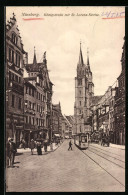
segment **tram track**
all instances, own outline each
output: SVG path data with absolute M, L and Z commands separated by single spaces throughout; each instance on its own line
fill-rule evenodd
M 89 147 L 92 146 L 90 147 L 96 148 L 103 151 L 108 153 L 108 151 L 98 147 L 91 145 L 89 145 Z M 113 154 L 117 156 L 120 156 L 120 154 L 117 154 L 109 151 L 109 153 Z
M 117 160 L 121 162 L 125 163 L 125 161 L 121 160 L 116 157 L 109 155 L 108 154 L 107 150 L 106 153 L 100 151 L 96 149 L 95 148 L 94 146 L 93 150 L 95 150 L 107 156 Z M 90 151 L 90 147 L 89 145 L 89 149 Z M 91 149 L 92 149 L 92 148 L 91 147 Z
M 95 160 L 90 156 L 83 150 L 80 150 L 83 154 L 89 158 L 94 162 L 103 170 L 113 178 L 124 187 L 126 186 L 122 183 L 108 171 Z M 106 159 L 105 158 L 105 160 L 106 160 Z M 116 164 L 115 163 L 115 165 L 116 165 Z M 120 166 L 120 168 L 121 168 L 121 167 Z M 124 169 L 124 168 L 123 167 L 123 169 Z
M 93 153 L 98 156 L 99 156 L 104 159 L 110 162 L 119 167 L 123 169 L 125 169 L 125 168 L 118 164 L 106 158 L 101 155 L 96 153 L 96 152 L 93 151 L 88 148 L 88 152 L 89 151 Z

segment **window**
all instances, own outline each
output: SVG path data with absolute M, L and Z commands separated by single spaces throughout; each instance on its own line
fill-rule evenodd
M 18 64 L 18 54 L 16 52 L 16 67 Z
M 33 116 L 32 120 L 33 126 L 34 124 L 34 118 Z
M 18 109 L 21 109 L 21 98 L 19 98 Z
M 14 78 L 14 74 L 12 72 L 12 81 L 16 80 Z
M 36 120 L 37 122 L 37 126 L 38 124 L 38 118 Z
M 10 63 L 12 60 L 11 56 L 13 55 L 11 55 L 12 51 L 9 47 L 9 59 Z
M 80 104 L 81 107 L 81 101 L 79 102 Z
M 19 83 L 21 83 L 21 77 L 19 77 Z
M 26 85 L 26 94 L 28 94 L 28 87 Z
M 20 54 L 18 57 L 18 67 L 20 67 Z
M 15 103 L 15 95 L 12 95 L 12 107 L 14 107 Z
M 26 118 L 26 123 L 28 123 L 28 116 L 24 117 Z
M 79 114 L 81 114 L 81 110 L 79 110 Z
M 11 81 L 12 80 L 11 73 L 9 70 L 9 81 Z
M 29 124 L 31 124 L 31 116 L 29 116 Z
M 28 104 L 28 100 L 25 100 L 25 108 L 27 108 Z
M 82 79 L 79 79 L 78 81 L 78 85 L 82 85 Z
M 12 37 L 12 42 L 17 45 L 17 38 L 15 34 L 13 32 Z
M 29 100 L 29 109 L 31 109 L 31 102 Z
M 31 88 L 29 86 L 29 95 L 31 95 Z
M 35 110 L 35 104 L 33 102 L 33 110 Z
M 18 82 L 18 77 L 19 76 L 15 75 L 15 81 Z
M 32 89 L 32 95 L 34 98 L 34 89 Z
M 12 61 L 14 64 L 14 51 L 12 49 Z
M 81 131 L 81 125 L 80 127 L 80 133 Z

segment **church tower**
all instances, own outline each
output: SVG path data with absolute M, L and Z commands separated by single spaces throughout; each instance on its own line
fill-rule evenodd
M 75 121 L 74 128 L 74 132 L 75 134 L 82 133 L 90 133 L 91 131 L 91 120 L 90 122 L 91 111 L 90 106 L 92 102 L 92 98 L 94 95 L 94 85 L 92 81 L 92 73 L 90 68 L 89 57 L 89 52 L 87 49 L 87 64 L 84 63 L 84 61 L 81 46 L 81 42 L 80 44 L 80 49 L 79 60 L 77 66 L 77 75 L 75 78 L 75 96 L 74 113 Z

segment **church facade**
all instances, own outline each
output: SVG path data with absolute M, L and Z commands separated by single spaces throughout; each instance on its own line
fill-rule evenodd
M 82 133 L 91 133 L 92 124 L 91 123 L 91 117 L 92 113 L 91 108 L 92 99 L 94 95 L 94 85 L 92 79 L 92 73 L 90 68 L 89 57 L 89 53 L 87 50 L 87 62 L 85 65 L 84 61 L 81 47 L 81 43 L 80 45 L 80 49 L 79 60 L 77 66 L 77 75 L 75 78 L 75 95 L 74 114 L 75 121 L 74 128 L 74 132 L 75 134 Z

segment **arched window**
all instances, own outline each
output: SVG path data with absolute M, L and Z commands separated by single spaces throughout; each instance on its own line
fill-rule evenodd
M 12 33 L 12 42 L 17 45 L 18 38 L 17 37 L 15 33 Z

